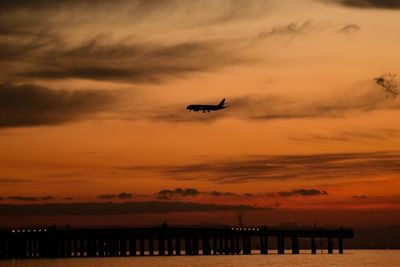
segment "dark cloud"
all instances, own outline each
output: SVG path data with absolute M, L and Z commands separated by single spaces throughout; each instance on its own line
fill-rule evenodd
M 168 14 L 172 16 L 173 14 L 192 15 L 203 14 L 202 23 L 224 23 L 241 19 L 251 19 L 265 14 L 266 9 L 270 7 L 269 1 L 261 0 L 254 0 L 250 2 L 243 0 L 231 0 L 215 1 L 211 0 L 198 2 L 175 0 L 133 0 L 127 1 L 119 0 L 115 0 L 111 3 L 104 0 L 61 0 L 57 1 L 45 0 L 38 0 L 34 1 L 24 0 L 12 1 L 8 0 L 0 1 L 0 13 L 9 13 L 25 11 L 38 13 L 51 12 L 75 12 L 76 16 L 78 11 L 94 10 L 103 14 L 109 14 L 113 11 L 119 10 L 123 17 L 127 14 L 132 16 L 131 21 L 138 21 L 155 14 L 159 19 L 163 19 L 163 15 Z
M 43 204 L 17 205 L 9 204 L 0 204 L 0 215 L 101 215 L 124 214 L 164 213 L 171 212 L 202 212 L 225 211 L 245 211 L 266 210 L 269 208 L 263 208 L 246 205 L 229 205 L 207 204 L 194 203 L 174 202 L 167 202 L 151 201 L 149 202 L 132 202 L 114 203 L 110 202 L 104 203 L 77 203 L 59 204 L 61 203 Z
M 263 156 L 242 157 L 244 158 L 205 162 L 192 165 L 170 166 L 153 166 L 152 170 L 158 170 L 169 177 L 180 180 L 191 180 L 202 176 L 206 180 L 219 183 L 235 183 L 265 181 L 306 180 L 327 180 L 353 177 L 351 178 L 370 177 L 388 175 L 398 176 L 400 172 L 400 154 L 396 152 L 378 152 L 374 153 L 350 153 L 303 155 Z M 130 170 L 136 170 L 141 167 L 132 167 L 124 168 Z
M 395 80 L 396 76 L 395 74 L 384 74 L 377 78 L 375 78 L 376 83 L 383 88 L 388 95 L 394 97 L 392 98 L 396 98 L 399 94 L 400 96 L 400 91 L 399 86 L 397 81 Z
M 359 25 L 353 24 L 350 24 L 346 25 L 339 30 L 339 32 L 344 33 L 355 33 L 361 30 L 361 27 Z
M 399 9 L 400 7 L 400 2 L 397 0 L 329 0 L 329 1 L 340 4 L 345 6 L 361 8 L 378 8 L 395 9 Z
M 18 201 L 30 202 L 43 201 L 47 201 L 54 200 L 54 197 L 52 196 L 44 196 L 40 197 L 30 196 L 9 196 L 8 199 Z
M 54 47 L 50 47 L 40 52 L 40 57 L 34 62 L 34 66 L 14 74 L 21 79 L 37 78 L 44 79 L 58 79 L 77 78 L 94 80 L 136 83 L 157 83 L 172 77 L 181 77 L 189 73 L 209 71 L 241 61 L 238 56 L 224 49 L 223 43 L 210 41 L 206 42 L 186 42 L 174 44 L 152 43 L 141 43 L 124 41 L 109 44 L 108 40 L 98 37 L 72 48 L 60 47 L 56 42 Z
M 202 196 L 223 197 L 236 197 L 241 195 L 231 192 L 227 192 L 213 191 L 209 192 L 201 191 L 197 189 L 193 188 L 177 188 L 173 190 L 169 189 L 164 189 L 159 191 L 156 195 L 157 198 L 162 199 L 168 200 L 175 197 L 187 197 Z
M 157 195 L 158 198 L 163 199 L 169 199 L 175 197 L 180 197 L 197 196 L 201 194 L 201 192 L 196 189 L 192 188 L 184 188 L 186 189 L 178 188 L 174 189 L 176 190 L 164 189 L 159 191 Z
M 291 196 L 315 196 L 324 195 L 328 195 L 328 194 L 325 190 L 309 189 L 297 189 L 299 190 L 288 191 L 284 191 L 276 193 L 280 196 L 286 197 Z
M 314 27 L 314 23 L 311 19 L 303 22 L 294 22 L 284 25 L 282 25 L 276 26 L 269 30 L 261 33 L 257 36 L 262 39 L 271 37 L 276 36 L 283 36 L 290 35 L 288 36 L 304 34 L 309 30 L 310 30 Z
M 0 84 L 0 128 L 9 127 L 53 125 L 81 119 L 99 112 L 106 110 L 117 102 L 118 94 L 112 91 L 96 90 L 59 90 L 27 84 L 23 85 Z
M 131 199 L 133 196 L 133 194 L 124 192 L 122 192 L 118 194 L 102 194 L 97 196 L 97 198 L 107 200 L 116 199 L 120 199 L 122 200 L 127 199 Z

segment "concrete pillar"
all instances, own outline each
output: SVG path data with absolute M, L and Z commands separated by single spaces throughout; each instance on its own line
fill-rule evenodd
M 213 236 L 213 240 L 212 247 L 213 255 L 216 255 L 217 253 L 217 237 L 215 236 Z
M 149 244 L 149 255 L 152 256 L 154 255 L 154 245 L 153 238 L 151 235 L 148 240 Z
M 65 240 L 63 239 L 59 240 L 58 241 L 59 246 L 58 257 L 65 257 Z
M 80 257 L 84 257 L 85 255 L 85 249 L 86 251 L 85 246 L 85 240 L 81 239 L 79 243 L 79 247 Z
M 292 237 L 292 254 L 299 254 L 300 248 L 299 250 L 299 246 L 298 237 Z
M 96 240 L 92 238 L 91 238 L 87 240 L 88 242 L 88 248 L 87 253 L 89 257 L 96 257 L 97 255 L 97 251 Z
M 284 254 L 285 252 L 285 238 L 282 236 L 278 236 L 277 241 L 278 254 Z
M 178 234 L 175 238 L 175 247 L 176 255 L 181 255 L 181 240 L 179 235 Z
M 66 241 L 66 257 L 72 257 L 72 240 L 68 239 Z
M 230 251 L 233 256 L 236 252 L 236 246 L 235 237 L 233 236 L 230 237 L 231 250 L 232 251 Z
M 202 247 L 203 255 L 209 255 L 211 254 L 210 243 L 209 236 L 205 235 L 204 234 L 202 241 Z
M 268 254 L 268 237 L 266 236 L 260 236 L 260 249 L 261 247 L 260 252 L 262 254 Z
M 328 254 L 333 254 L 333 243 L 332 238 L 328 238 Z
M 160 235 L 158 239 L 158 255 L 162 255 L 161 256 L 165 255 L 165 240 L 163 235 Z
M 315 244 L 315 239 L 313 236 L 311 239 L 311 252 L 312 254 L 316 254 L 317 250 L 316 243 Z
M 235 241 L 236 245 L 236 252 L 234 253 L 239 254 L 240 254 L 241 250 L 242 250 L 240 246 L 240 236 L 238 235 L 236 235 L 236 243 Z
M 186 236 L 185 239 L 185 255 L 191 255 L 193 254 L 192 249 L 191 238 L 188 236 Z
M 338 244 L 339 254 L 343 254 L 343 238 L 339 238 L 338 240 Z
M 145 241 L 143 236 L 141 236 L 139 240 L 139 245 L 140 249 L 139 247 L 140 251 L 140 256 L 144 256 L 145 254 Z
M 123 236 L 120 240 L 120 256 L 128 256 L 127 241 L 128 240 L 124 237 Z
M 129 255 L 132 256 L 136 256 L 136 239 L 135 237 L 131 237 L 129 240 Z
M 229 237 L 230 236 L 225 236 L 224 241 L 224 253 L 225 255 L 230 254 L 230 247 L 229 240 L 230 242 Z
M 193 240 L 193 255 L 199 255 L 199 239 L 198 235 L 195 235 L 192 240 Z
M 116 243 L 114 239 L 110 239 L 109 242 L 109 256 L 111 257 L 115 257 L 117 254 L 116 249 L 117 251 L 116 244 Z
M 167 252 L 169 256 L 173 255 L 174 251 L 173 245 L 172 238 L 173 237 L 169 236 L 167 238 Z
M 251 254 L 251 236 L 244 235 L 243 238 L 243 254 Z
M 101 237 L 98 241 L 98 256 L 100 257 L 104 257 L 105 255 L 105 242 Z

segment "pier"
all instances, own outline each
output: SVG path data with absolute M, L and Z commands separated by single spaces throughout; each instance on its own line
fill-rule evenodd
M 285 250 L 290 249 L 292 254 L 299 254 L 302 245 L 315 255 L 321 249 L 332 255 L 337 248 L 338 253 L 342 255 L 344 248 L 343 240 L 347 238 L 353 238 L 354 234 L 352 229 L 281 229 L 269 228 L 264 226 L 258 227 L 174 227 L 162 226 L 153 228 L 114 228 L 104 229 L 36 228 L 15 229 L 0 231 L 0 259 L 62 258 L 77 257 L 107 257 L 197 255 L 246 255 L 257 249 L 260 254 L 269 254 L 273 249 L 276 254 L 285 254 Z

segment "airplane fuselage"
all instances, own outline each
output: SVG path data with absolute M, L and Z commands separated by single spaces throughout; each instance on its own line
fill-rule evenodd
M 222 107 L 214 105 L 189 105 L 187 108 L 188 110 L 193 111 L 212 111 L 224 109 L 226 107 Z
M 193 111 L 197 112 L 200 111 L 207 112 L 219 110 L 223 109 L 225 108 L 224 104 L 225 100 L 224 98 L 220 103 L 221 104 L 215 105 L 210 105 L 194 104 L 187 106 L 187 108 L 189 111 Z

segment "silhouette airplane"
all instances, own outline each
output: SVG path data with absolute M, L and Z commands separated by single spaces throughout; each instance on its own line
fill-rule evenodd
M 198 104 L 186 106 L 189 111 L 193 111 L 197 112 L 201 110 L 203 111 L 203 113 L 207 111 L 208 112 L 213 111 L 220 110 L 225 108 L 224 103 L 225 103 L 225 99 L 224 99 L 217 105 L 204 105 Z

